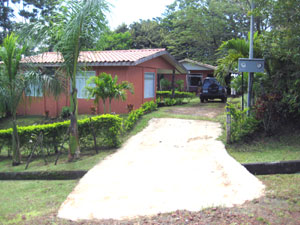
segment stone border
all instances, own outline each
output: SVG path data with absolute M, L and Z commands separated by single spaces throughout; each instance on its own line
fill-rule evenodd
M 300 160 L 293 160 L 295 161 L 290 161 L 272 162 L 256 163 L 252 163 L 242 164 L 248 171 L 254 175 L 262 175 L 281 174 L 289 174 L 300 173 Z
M 82 178 L 87 172 L 86 170 L 80 170 L 78 171 L 45 171 L 23 172 L 0 172 L 0 180 L 73 180 Z M 300 173 L 300 160 L 293 161 L 274 162 L 256 163 L 252 163 L 242 164 L 248 171 L 254 175 L 260 175 L 283 174 L 289 174 Z
M 0 180 L 71 180 L 78 179 L 84 176 L 87 172 L 88 171 L 81 170 L 79 171 L 44 171 L 24 172 L 0 172 Z

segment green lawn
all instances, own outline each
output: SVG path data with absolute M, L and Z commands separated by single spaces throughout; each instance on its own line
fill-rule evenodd
M 27 126 L 35 124 L 39 124 L 44 122 L 46 120 L 44 116 L 18 116 L 17 118 L 17 122 L 18 126 Z M 9 118 L 1 118 L 0 121 L 0 129 L 6 129 L 11 128 L 11 119 Z
M 242 141 L 237 143 L 226 145 L 227 152 L 238 161 L 242 163 L 267 162 L 281 161 L 296 160 L 300 160 L 300 129 L 294 126 L 289 125 L 285 127 L 282 127 L 275 135 L 271 136 L 267 136 L 263 133 L 258 133 L 252 137 L 252 140 Z M 229 98 L 228 101 L 235 104 L 241 104 L 241 97 L 236 98 Z M 223 134 L 222 139 L 225 143 L 225 134 Z M 245 99 L 248 97 L 245 95 Z
M 254 141 L 250 143 L 240 143 L 226 146 L 228 153 L 232 156 L 238 161 L 242 163 L 265 162 L 283 161 L 294 160 L 300 160 L 300 145 L 299 136 L 295 135 L 296 136 L 288 136 L 282 139 L 277 136 L 274 137 L 262 138 L 259 140 Z M 287 141 L 288 138 L 291 142 Z
M 101 160 L 102 160 L 107 156 L 111 154 L 116 151 L 114 149 L 110 150 L 101 151 L 97 154 L 92 151 L 87 152 L 83 152 L 83 153 L 80 159 L 73 162 L 67 162 L 68 158 L 66 153 L 59 158 L 57 165 L 53 165 L 57 156 L 47 156 L 48 163 L 46 166 L 43 158 L 41 157 L 33 159 L 29 166 L 27 170 L 25 170 L 26 160 L 28 158 L 22 157 L 25 159 L 21 165 L 15 167 L 11 166 L 11 159 L 5 158 L 4 157 L 0 158 L 0 172 L 13 172 L 36 171 L 56 171 L 63 170 L 67 171 L 72 170 L 88 170 L 91 168 Z
M 0 181 L 0 224 L 18 224 L 31 218 L 42 215 L 57 212 L 58 208 L 75 186 L 77 183 L 76 179 L 71 181 Z

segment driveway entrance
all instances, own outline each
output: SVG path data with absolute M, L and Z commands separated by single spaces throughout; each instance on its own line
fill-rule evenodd
M 114 154 L 102 161 L 87 173 L 62 205 L 58 213 L 59 217 L 73 220 L 84 219 L 119 219 L 181 210 L 198 211 L 206 207 L 219 206 L 231 206 L 244 203 L 245 201 L 257 198 L 263 195 L 264 187 L 262 183 L 231 157 L 227 153 L 222 142 L 215 140 L 221 135 L 221 128 L 219 123 L 195 120 L 167 119 L 152 119 L 144 130 L 131 138 Z

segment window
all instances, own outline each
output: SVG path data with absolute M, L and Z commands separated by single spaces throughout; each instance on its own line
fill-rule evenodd
M 41 84 L 30 84 L 28 89 L 29 89 L 27 93 L 26 94 L 27 96 L 36 97 L 41 97 L 43 96 L 43 92 Z
M 76 76 L 76 82 L 77 94 L 77 98 L 82 99 L 87 99 L 88 97 L 88 95 L 86 91 L 85 86 L 87 85 L 87 81 L 91 76 L 95 76 L 96 75 L 95 71 L 81 71 L 83 72 L 78 72 Z M 94 84 L 90 84 L 91 87 L 95 86 Z
M 201 86 L 202 84 L 202 75 L 189 75 L 189 85 L 192 86 Z
M 148 72 L 144 74 L 144 98 L 154 98 L 155 96 L 155 73 L 148 73 Z

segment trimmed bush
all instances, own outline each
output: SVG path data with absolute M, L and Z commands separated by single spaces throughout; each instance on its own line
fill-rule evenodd
M 195 93 L 187 92 L 183 92 L 175 91 L 175 95 L 174 98 L 193 98 L 195 97 Z M 171 98 L 172 96 L 172 91 L 157 91 L 156 93 L 156 97 L 163 98 Z
M 164 98 L 164 102 L 166 106 L 171 106 L 176 105 L 176 101 L 177 102 L 175 98 Z
M 132 129 L 134 125 L 135 125 L 139 118 L 141 118 L 144 114 L 149 113 L 153 111 L 157 110 L 157 103 L 153 102 L 155 101 L 145 102 L 139 109 L 134 110 L 130 112 L 127 118 L 124 122 L 124 130 L 128 131 L 128 130 Z
M 153 101 L 148 102 L 144 103 L 141 107 L 144 111 L 144 113 L 147 113 L 157 110 L 157 103 Z
M 99 136 L 102 142 L 101 145 L 105 147 L 117 147 L 120 143 L 119 136 L 122 130 L 122 120 L 119 116 L 107 114 L 84 119 L 78 121 L 78 127 L 79 131 L 80 139 L 81 140 L 92 135 L 91 130 L 91 125 L 96 133 L 98 138 Z M 40 133 L 44 134 L 43 135 L 43 146 L 51 148 L 55 151 L 58 145 L 62 144 L 64 140 L 63 140 L 66 134 L 70 125 L 70 120 L 67 121 L 49 124 L 37 125 L 22 127 L 18 127 L 18 132 L 20 140 L 20 146 L 24 154 L 29 152 L 33 142 L 36 140 Z M 12 129 L 8 129 L 4 130 L 0 130 L 0 141 L 5 147 L 6 145 L 9 149 L 11 145 L 12 133 Z

